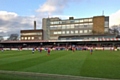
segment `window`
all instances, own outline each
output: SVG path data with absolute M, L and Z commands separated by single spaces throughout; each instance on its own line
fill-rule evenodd
M 75 24 L 75 26 L 79 26 L 79 24 Z
M 66 31 L 67 34 L 69 34 L 69 31 Z
M 80 30 L 80 33 L 83 33 L 83 30 Z
M 66 25 L 66 28 L 69 29 L 72 27 L 70 25 Z
M 25 40 L 27 40 L 27 37 L 25 37 Z
M 84 23 L 84 27 L 87 27 L 88 25 L 88 23 Z
M 65 34 L 65 31 L 62 31 L 62 34 Z
M 84 30 L 84 33 L 87 33 L 87 30 Z
M 80 24 L 80 28 L 83 28 L 85 26 L 82 24 Z
M 74 20 L 70 20 L 70 23 L 74 23 Z
M 54 26 L 50 26 L 50 29 L 54 29 Z
M 109 22 L 107 21 L 105 21 L 105 27 L 109 27 Z
M 50 38 L 51 40 L 58 39 L 57 35 L 56 37 L 52 36 L 51 36 Z
M 57 34 L 57 32 L 52 33 L 55 34 Z
M 59 24 L 59 21 L 55 21 L 54 24 Z
M 93 32 L 91 31 L 93 30 L 89 30 L 89 33 Z
M 28 37 L 28 40 L 30 40 L 30 37 Z
M 62 24 L 62 21 L 59 21 L 60 24 Z
M 89 22 L 89 19 L 84 19 L 84 22 Z
M 21 39 L 24 39 L 24 37 L 21 37 Z
M 50 24 L 54 24 L 54 22 L 50 22 Z
M 105 28 L 104 31 L 107 32 L 109 31 L 108 28 Z
M 78 32 L 78 30 L 75 30 L 76 35 Z
M 40 32 L 35 33 L 38 35 L 42 35 L 42 33 Z
M 66 22 L 67 21 L 62 21 L 62 24 L 65 24 Z
M 88 23 L 88 27 L 92 28 L 93 27 L 93 23 Z
M 32 37 L 32 41 L 34 38 L 35 37 Z
M 61 25 L 59 25 L 58 24 L 57 29 L 61 29 Z
M 81 19 L 80 22 L 83 22 L 83 19 Z
M 61 31 L 58 31 L 58 34 L 61 34 Z
M 66 23 L 70 23 L 70 20 L 67 20 Z
M 75 23 L 79 23 L 80 21 L 79 20 L 75 20 Z
M 72 30 L 74 28 L 74 24 L 72 24 L 71 26 Z
M 88 25 L 88 23 L 84 23 L 84 25 Z
M 65 25 L 62 25 L 62 29 L 66 29 Z
M 38 38 L 41 40 L 41 37 Z
M 71 34 L 74 34 L 74 31 L 71 31 Z
M 91 18 L 90 17 L 89 22 L 92 22 L 93 19 Z
M 89 25 L 93 25 L 93 23 L 89 23 Z
M 75 24 L 75 28 L 79 28 L 80 26 L 79 25 L 81 24 Z

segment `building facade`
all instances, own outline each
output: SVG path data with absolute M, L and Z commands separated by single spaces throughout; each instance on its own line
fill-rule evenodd
M 64 36 L 64 39 L 66 39 L 65 36 L 74 36 L 89 35 L 101 35 L 108 34 L 109 32 L 109 17 L 107 16 L 93 16 L 95 17 L 85 18 L 74 19 L 74 17 L 69 17 L 69 19 L 63 20 L 61 20 L 61 19 L 57 17 L 53 18 L 43 18 L 42 23 L 42 27 L 44 35 L 43 39 L 46 40 L 58 40 L 60 36 Z
M 43 40 L 43 30 L 42 29 L 38 30 L 39 29 L 35 30 L 21 30 L 20 34 L 21 32 L 21 40 Z

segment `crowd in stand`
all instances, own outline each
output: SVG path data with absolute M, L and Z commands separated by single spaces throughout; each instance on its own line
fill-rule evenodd
M 67 45 L 63 44 L 65 45 L 53 45 L 55 44 L 51 45 L 52 44 L 48 45 L 49 44 L 43 45 L 39 45 L 31 44 L 33 45 L 29 44 L 31 45 L 26 44 L 28 45 L 24 44 L 25 45 L 8 45 L 1 47 L 0 48 L 1 52 L 4 48 L 9 48 L 10 51 L 12 48 L 17 48 L 18 50 L 22 50 L 24 48 L 35 48 L 33 49 L 38 50 L 40 48 L 43 50 L 48 50 L 49 47 L 51 50 L 72 50 L 73 47 L 75 50 L 88 50 L 92 48 L 93 49 L 104 49 L 104 47 L 109 47 L 113 48 L 114 47 L 115 48 L 120 47 L 120 44 L 110 45 L 112 44 L 81 44 L 77 45 L 79 44 L 75 45 L 74 44 L 72 45 L 73 44 Z

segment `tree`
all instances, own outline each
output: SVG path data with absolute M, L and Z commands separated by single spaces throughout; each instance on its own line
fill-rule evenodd
M 3 39 L 4 40 L 3 36 L 0 36 L 0 43 Z
M 113 25 L 111 28 L 113 34 L 120 35 L 120 25 Z
M 9 40 L 13 41 L 14 40 L 18 40 L 19 35 L 17 34 L 11 34 L 8 39 Z

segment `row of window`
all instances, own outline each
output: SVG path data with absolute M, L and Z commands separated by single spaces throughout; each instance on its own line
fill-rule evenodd
M 54 31 L 53 34 L 72 34 L 85 33 L 92 33 L 92 30 L 76 30 L 74 31 Z
M 21 37 L 21 40 L 34 40 L 34 37 Z
M 21 37 L 21 40 L 34 40 L 36 38 L 34 37 Z M 39 37 L 37 37 L 41 40 L 43 38 Z
M 64 24 L 75 23 L 79 23 L 88 22 L 92 22 L 94 20 L 91 18 L 87 19 L 83 19 L 75 20 L 69 20 L 57 21 L 50 22 L 50 24 Z
M 60 38 L 60 40 L 71 40 L 84 39 L 92 39 L 90 40 L 94 39 L 98 39 L 98 37 L 93 37 L 95 38 L 89 37 L 81 37 L 83 38 L 79 37 L 71 38 L 73 37 L 69 38 Z
M 63 38 L 58 38 L 61 40 L 72 40 L 76 39 L 74 40 L 79 39 L 90 39 L 88 40 L 96 39 L 100 39 L 101 38 L 102 39 L 107 38 L 105 39 L 114 38 L 114 36 L 106 36 L 108 37 L 104 36 L 99 36 L 97 37 L 75 37 Z
M 36 32 L 34 33 L 21 33 L 21 35 L 42 35 L 42 32 Z
M 93 23 L 83 23 L 85 24 L 81 23 L 83 24 L 77 24 L 65 25 L 58 25 L 50 26 L 50 29 L 68 29 L 81 28 L 87 27 L 88 28 L 92 28 L 93 27 Z
M 84 23 L 80 24 L 76 24 L 66 25 L 58 25 L 50 26 L 50 29 L 70 29 L 79 28 L 83 28 L 87 27 L 88 28 L 92 28 L 93 27 L 93 23 Z M 104 27 L 109 27 L 109 22 L 107 21 L 105 21 L 105 23 Z
M 50 39 L 53 40 L 58 39 L 58 36 L 51 36 Z

